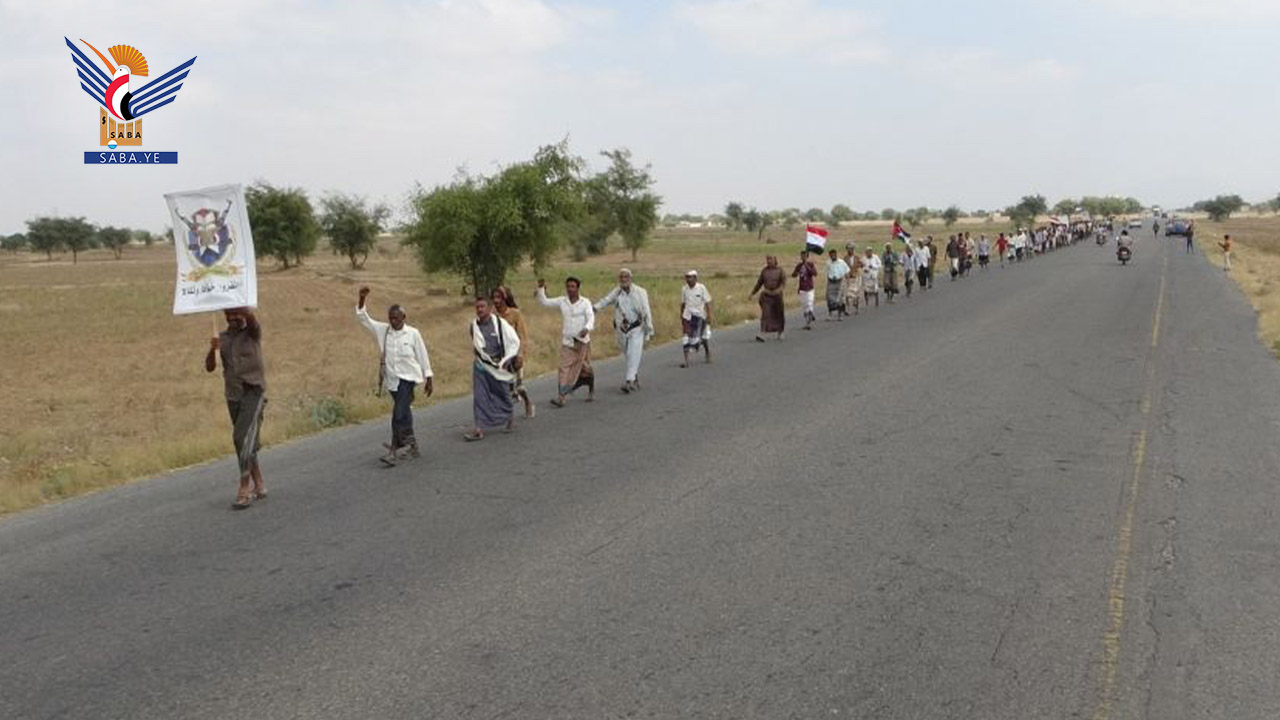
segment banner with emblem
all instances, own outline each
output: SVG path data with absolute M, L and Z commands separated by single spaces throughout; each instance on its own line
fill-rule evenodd
M 243 187 L 239 185 L 226 185 L 194 191 L 166 194 L 177 260 L 177 277 L 173 314 L 184 314 L 215 311 L 238 307 L 257 307 L 257 293 L 254 248 Z

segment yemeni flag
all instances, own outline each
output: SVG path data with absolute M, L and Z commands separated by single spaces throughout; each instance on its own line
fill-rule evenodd
M 806 225 L 806 250 L 810 252 L 819 253 L 824 252 L 825 247 L 829 233 L 827 229 L 811 225 Z
M 892 229 L 892 238 L 901 240 L 905 242 L 910 240 L 911 236 L 900 224 L 897 220 L 895 220 Z

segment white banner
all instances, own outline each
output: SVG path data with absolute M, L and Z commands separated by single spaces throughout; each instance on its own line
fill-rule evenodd
M 174 315 L 214 311 L 238 307 L 257 307 L 255 254 L 242 185 L 227 185 L 195 191 L 165 194 L 169 209 L 177 260 L 177 279 L 174 298 Z

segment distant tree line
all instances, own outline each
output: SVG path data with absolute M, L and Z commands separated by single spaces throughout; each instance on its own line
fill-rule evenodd
M 116 259 L 121 259 L 126 247 L 134 243 L 150 246 L 164 236 L 145 230 L 137 230 L 107 226 L 97 227 L 82 217 L 54 217 L 42 216 L 26 221 L 27 232 L 0 236 L 0 250 L 15 253 L 26 250 L 45 254 L 50 261 L 55 253 L 72 252 L 73 263 L 77 263 L 79 254 L 84 251 L 102 248 L 110 250 Z
M 541 270 L 561 247 L 570 249 L 577 258 L 603 253 L 614 237 L 636 257 L 657 225 L 662 198 L 654 192 L 650 166 L 634 164 L 631 151 L 624 148 L 602 151 L 607 164 L 597 173 L 587 175 L 587 162 L 571 153 L 567 141 L 541 147 L 531 160 L 512 164 L 489 176 L 461 172 L 453 182 L 427 190 L 419 186 L 412 192 L 406 208 L 407 220 L 397 228 L 403 233 L 402 243 L 416 250 L 421 266 L 428 272 L 447 271 L 463 276 L 472 290 L 485 291 L 503 283 L 510 272 L 526 260 Z M 272 257 L 286 269 L 302 264 L 326 237 L 332 253 L 345 256 L 354 270 L 363 267 L 380 234 L 389 228 L 390 208 L 358 196 L 332 192 L 320 198 L 318 211 L 304 189 L 258 181 L 246 189 L 247 210 L 258 257 Z M 135 240 L 151 244 L 161 235 L 106 227 L 98 229 L 81 217 L 45 218 L 29 220 L 27 233 L 0 237 L 0 249 L 15 252 L 26 249 L 52 254 L 70 249 L 75 260 L 82 250 L 107 246 L 119 257 L 126 245 Z

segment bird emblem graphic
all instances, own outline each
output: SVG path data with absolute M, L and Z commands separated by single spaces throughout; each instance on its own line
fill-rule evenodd
M 196 59 L 194 57 L 133 91 L 133 78 L 144 78 L 150 75 L 147 61 L 140 51 L 130 45 L 117 45 L 109 47 L 106 55 L 84 40 L 80 41 L 98 57 L 106 69 L 105 73 L 80 47 L 64 37 L 77 70 L 82 89 L 99 103 L 105 111 L 101 123 L 106 126 L 109 118 L 113 125 L 130 123 L 147 114 L 174 101 Z M 129 125 L 130 138 L 136 125 Z M 114 135 L 109 146 L 115 147 Z

